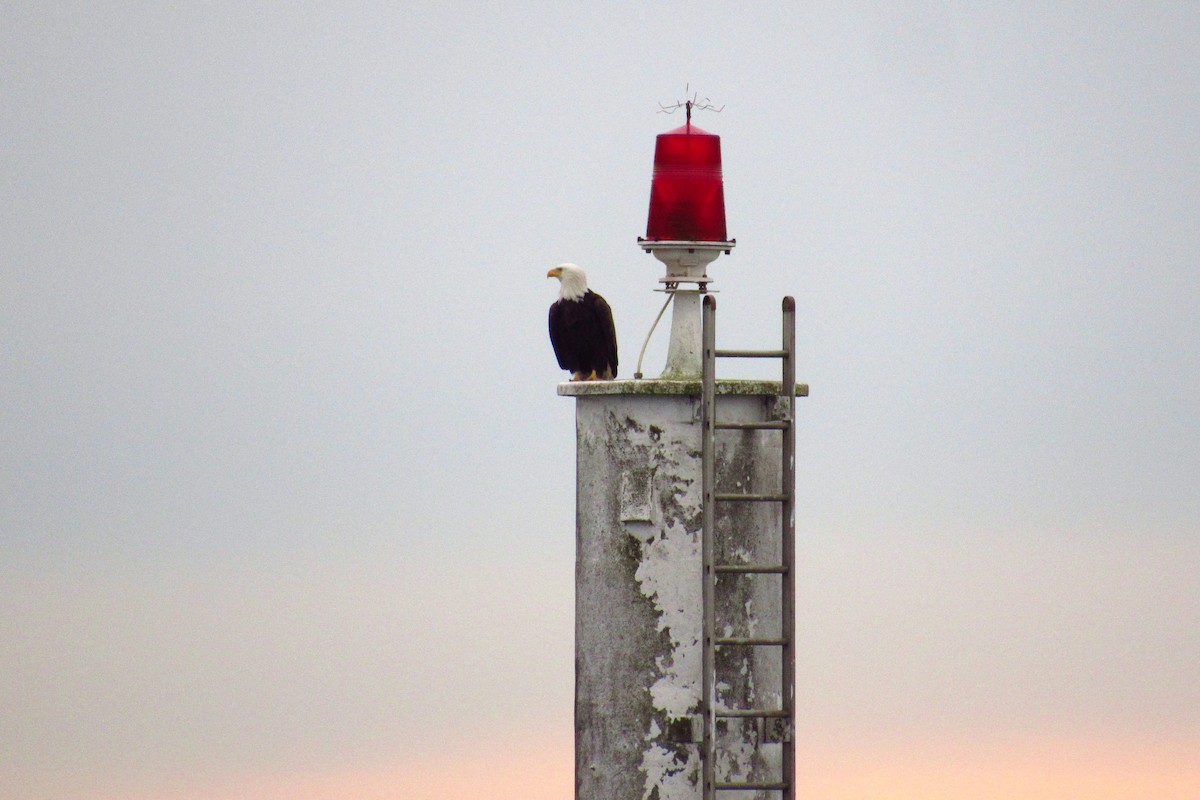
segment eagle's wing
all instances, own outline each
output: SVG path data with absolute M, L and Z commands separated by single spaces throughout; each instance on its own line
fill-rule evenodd
M 607 377 L 611 379 L 617 377 L 618 359 L 618 350 L 616 333 L 611 308 L 601 295 L 595 294 L 596 302 L 595 306 L 596 322 L 601 344 L 603 358 L 610 369 L 611 374 Z

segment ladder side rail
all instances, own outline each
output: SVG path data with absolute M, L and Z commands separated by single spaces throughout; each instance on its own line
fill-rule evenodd
M 782 624 L 782 637 L 788 642 L 783 646 L 782 683 L 782 708 L 788 712 L 787 724 L 791 729 L 782 742 L 782 778 L 784 800 L 795 800 L 795 731 L 796 727 L 795 700 L 796 628 L 795 609 L 795 485 L 796 361 L 795 302 L 793 296 L 786 296 L 782 303 L 782 318 L 783 357 L 781 392 L 785 395 L 789 424 L 783 431 L 781 476 L 782 490 L 786 497 L 782 504 L 782 525 L 781 560 L 786 569 L 782 576 L 781 620 Z
M 715 452 L 716 396 L 715 297 L 709 295 L 704 298 L 702 313 L 702 392 L 701 396 L 702 416 L 702 606 L 703 610 L 702 631 L 702 709 L 703 717 L 702 790 L 703 800 L 716 800 L 715 762 L 716 758 L 715 646 L 715 602 L 716 574 L 714 569 L 715 553 Z

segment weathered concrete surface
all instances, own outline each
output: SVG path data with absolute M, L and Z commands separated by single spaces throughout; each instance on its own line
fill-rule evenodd
M 668 380 L 561 384 L 559 393 L 577 397 L 576 737 L 576 796 L 578 800 L 696 800 L 700 799 L 701 599 L 701 439 L 698 383 Z M 780 439 L 772 431 L 720 432 L 718 439 L 718 491 L 776 491 L 779 484 Z M 732 708 L 778 707 L 780 663 L 778 648 L 744 648 L 720 653 L 717 688 L 719 704 Z M 718 559 L 725 562 L 761 562 L 779 559 L 780 519 L 776 504 L 725 504 L 717 519 Z M 719 586 L 717 610 L 718 633 L 777 635 L 780 622 L 778 577 L 731 576 Z M 755 726 L 735 725 L 719 733 L 718 778 L 778 777 L 778 745 L 762 747 Z M 773 411 L 778 383 L 733 381 L 722 384 L 718 412 L 724 420 L 763 419 Z

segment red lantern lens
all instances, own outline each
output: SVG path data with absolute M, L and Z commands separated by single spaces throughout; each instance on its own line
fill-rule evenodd
M 657 136 L 646 239 L 653 241 L 704 241 L 723 242 L 727 240 L 719 136 L 708 133 L 690 124 Z

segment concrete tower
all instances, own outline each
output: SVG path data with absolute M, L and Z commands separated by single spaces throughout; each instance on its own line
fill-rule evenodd
M 689 280 L 694 288 L 676 294 L 667 368 L 659 379 L 561 383 L 557 393 L 576 399 L 577 465 L 576 657 L 576 800 L 702 800 L 704 769 L 704 610 L 702 412 L 700 299 L 707 289 L 706 265 L 734 244 L 725 238 L 718 138 L 689 125 L 659 137 L 648 236 L 640 244 L 667 265 L 667 289 Z M 732 647 L 717 653 L 715 703 L 724 708 L 779 708 L 791 686 L 778 647 Z M 782 479 L 779 431 L 748 428 L 719 430 L 714 441 L 718 492 L 778 492 Z M 715 513 L 716 558 L 727 565 L 781 562 L 781 507 L 770 503 L 728 503 Z M 771 782 L 781 773 L 785 732 L 766 730 L 762 722 L 730 719 L 716 727 L 713 769 L 716 779 Z M 778 583 L 735 574 L 722 576 L 712 613 L 719 636 L 750 637 L 781 629 L 785 621 Z M 716 386 L 720 421 L 751 424 L 780 418 L 781 382 L 721 381 Z M 674 141 L 679 180 L 660 187 L 670 159 L 661 159 L 664 137 L 703 137 L 704 141 Z M 699 153 L 711 169 L 715 144 L 716 184 L 697 185 L 686 158 Z M 663 197 L 672 194 L 684 211 L 666 213 Z

